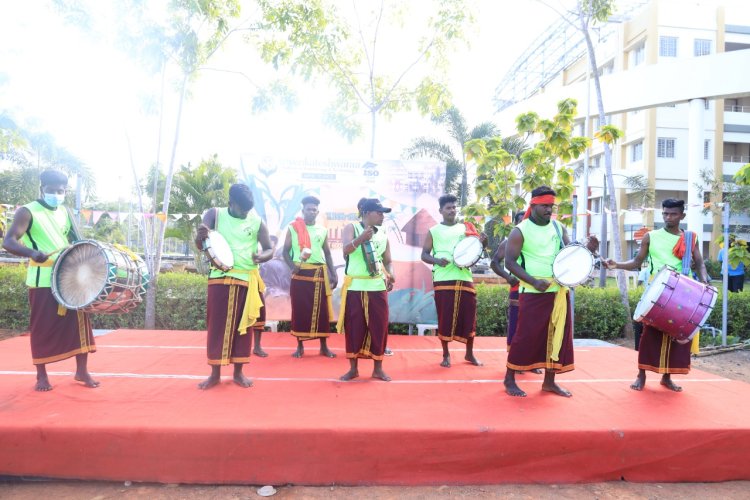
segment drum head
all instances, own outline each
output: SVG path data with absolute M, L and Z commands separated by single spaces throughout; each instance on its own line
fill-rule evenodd
M 76 243 L 61 254 L 56 263 L 53 275 L 53 283 L 56 289 L 58 302 L 71 309 L 81 309 L 95 300 L 106 284 L 108 276 L 108 265 L 101 246 L 95 242 L 84 240 Z
M 638 321 L 648 314 L 648 313 L 659 298 L 664 290 L 666 284 L 672 271 L 668 268 L 664 267 L 657 273 L 647 287 L 638 303 L 633 316 L 634 320 Z
M 482 254 L 484 248 L 480 239 L 474 236 L 467 236 L 456 244 L 453 251 L 453 260 L 455 265 L 459 267 L 466 268 L 470 267 L 478 261 Z
M 565 247 L 558 253 L 553 262 L 553 275 L 556 281 L 561 285 L 570 287 L 579 285 L 588 279 L 594 266 L 594 258 L 590 251 L 582 245 L 573 244 Z
M 234 266 L 234 259 L 232 251 L 227 241 L 221 234 L 216 231 L 209 231 L 209 234 L 205 244 L 206 248 L 205 249 L 206 255 L 213 266 L 223 271 L 229 271 Z

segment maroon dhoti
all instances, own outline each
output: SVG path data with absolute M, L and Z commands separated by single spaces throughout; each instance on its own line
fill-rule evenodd
M 255 324 L 243 334 L 237 331 L 241 320 L 247 294 L 247 283 L 243 281 L 229 278 L 209 280 L 207 296 L 207 352 L 209 365 L 244 364 L 250 362 L 250 352 L 252 344 L 252 334 L 254 329 L 262 330 L 265 324 L 265 304 L 260 310 L 260 315 Z M 264 300 L 261 293 L 261 300 Z
M 651 326 L 644 324 L 640 340 L 638 352 L 638 368 L 662 374 L 686 374 L 690 372 L 691 354 L 691 342 L 680 344 L 673 340 L 670 336 Z
M 58 315 L 58 303 L 52 293 L 50 288 L 29 288 L 31 348 L 33 364 L 40 365 L 63 360 L 79 354 L 83 354 L 96 351 L 89 315 L 83 312 L 63 309 L 64 315 Z
M 313 268 L 302 268 L 292 276 L 290 287 L 291 309 L 291 333 L 299 340 L 306 340 L 329 337 L 331 331 L 329 310 L 330 298 L 326 292 L 326 282 L 328 278 L 325 266 L 321 265 Z
M 454 340 L 465 343 L 476 334 L 476 293 L 473 283 L 465 281 L 455 280 L 457 281 L 442 281 L 434 282 L 434 298 L 437 311 L 438 325 L 438 335 L 441 340 L 448 342 Z
M 550 329 L 550 321 L 556 293 L 521 293 L 519 299 L 519 308 L 517 328 L 507 358 L 507 368 L 519 371 L 525 371 L 537 368 L 542 368 L 559 373 L 570 371 L 574 369 L 574 359 L 570 303 L 569 296 L 567 298 L 567 313 L 563 338 L 557 361 L 551 360 L 554 329 Z
M 389 313 L 387 291 L 357 291 L 347 290 L 344 324 L 346 351 L 347 358 L 362 358 L 378 360 L 383 360 L 388 336 L 388 323 Z

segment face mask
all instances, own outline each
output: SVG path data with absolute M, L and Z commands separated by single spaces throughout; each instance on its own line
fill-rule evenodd
M 47 193 L 43 193 L 45 203 L 52 208 L 56 208 L 64 202 L 65 196 L 63 195 L 53 194 Z

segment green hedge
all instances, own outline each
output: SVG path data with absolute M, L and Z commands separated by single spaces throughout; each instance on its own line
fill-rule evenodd
M 157 296 L 156 319 L 157 328 L 177 330 L 205 330 L 206 290 L 207 284 L 205 276 L 188 273 L 164 273 L 160 275 Z M 626 319 L 617 288 L 588 288 L 578 287 L 575 296 L 575 322 L 576 336 L 580 338 L 595 338 L 605 340 L 620 337 Z M 0 328 L 23 330 L 28 329 L 28 308 L 27 289 L 25 285 L 25 266 L 0 266 Z M 507 324 L 508 287 L 477 284 L 477 334 L 481 336 L 505 335 Z M 750 338 L 750 290 L 742 293 L 731 293 L 728 297 L 728 334 L 743 339 Z M 143 304 L 127 315 L 92 315 L 93 327 L 100 329 L 131 328 L 144 328 L 144 305 Z M 721 298 L 719 296 L 716 307 L 709 318 L 708 324 L 721 328 Z M 632 312 L 644 289 L 640 288 L 628 292 Z M 408 325 L 392 324 L 393 333 L 406 333 Z M 288 331 L 288 322 L 280 322 L 280 331 Z

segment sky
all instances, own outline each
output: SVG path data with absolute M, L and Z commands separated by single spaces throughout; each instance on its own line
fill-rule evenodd
M 90 167 L 96 175 L 98 198 L 106 202 L 132 198 L 134 181 L 130 161 L 141 178 L 158 156 L 162 165 L 169 163 L 175 121 L 174 100 L 168 105 L 162 129 L 162 148 L 158 153 L 159 123 L 156 116 L 144 113 L 144 96 L 159 83 L 144 73 L 130 57 L 109 47 L 106 43 L 94 44 L 76 28 L 65 25 L 45 1 L 5 0 L 0 21 L 0 113 L 8 113 L 17 123 L 50 133 L 58 143 Z M 239 158 L 245 155 L 268 156 L 289 159 L 367 159 L 369 155 L 369 132 L 351 145 L 322 123 L 323 107 L 331 91 L 318 85 L 301 85 L 298 106 L 290 112 L 279 109 L 253 115 L 249 104 L 254 90 L 245 77 L 224 71 L 202 71 L 192 90 L 183 113 L 175 165 L 194 164 L 215 154 L 224 165 L 239 167 Z M 449 81 L 454 103 L 463 113 L 469 126 L 494 119 L 493 90 L 522 51 L 551 24 L 557 21 L 557 14 L 534 0 L 470 0 L 476 21 L 467 37 L 471 45 L 454 51 L 449 60 Z M 380 119 L 375 158 L 397 159 L 413 138 L 424 135 L 449 140 L 427 117 L 414 113 L 397 114 L 390 122 Z M 247 63 L 250 46 L 237 40 L 210 62 L 212 67 L 264 75 L 270 70 L 256 62 Z

